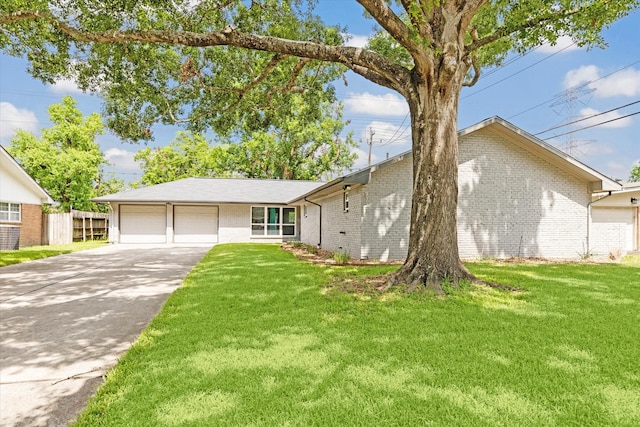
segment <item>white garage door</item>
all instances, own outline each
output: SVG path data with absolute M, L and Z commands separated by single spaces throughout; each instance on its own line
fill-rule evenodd
M 629 251 L 634 250 L 635 220 L 635 214 L 634 209 L 626 208 L 593 208 L 592 213 L 592 220 L 594 233 L 600 244 L 608 250 L 618 248 Z
M 174 242 L 179 243 L 216 243 L 218 240 L 218 207 L 214 206 L 179 206 L 174 206 Z
M 166 243 L 166 207 L 163 205 L 122 205 L 120 208 L 120 243 Z

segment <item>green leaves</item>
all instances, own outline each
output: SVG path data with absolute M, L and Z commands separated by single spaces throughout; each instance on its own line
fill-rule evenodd
M 321 102 L 319 111 L 315 105 L 307 105 L 303 96 L 294 96 L 287 110 L 281 109 L 269 119 L 274 124 L 262 130 L 254 130 L 254 123 L 246 122 L 238 125 L 239 143 L 223 143 L 211 146 L 202 135 L 188 132 L 179 132 L 173 142 L 168 146 L 156 149 L 146 148 L 137 153 L 135 159 L 141 162 L 144 172 L 140 185 L 151 185 L 194 176 L 207 177 L 227 177 L 238 176 L 250 178 L 271 178 L 305 180 L 327 179 L 351 167 L 356 157 L 351 150 L 356 146 L 350 133 L 344 139 L 340 135 L 346 123 L 342 120 L 342 106 Z
M 97 135 L 104 133 L 100 115 L 95 113 L 85 118 L 77 108 L 75 100 L 69 96 L 65 96 L 61 103 L 51 105 L 48 110 L 53 126 L 42 130 L 42 135 L 39 139 L 29 132 L 19 130 L 7 149 L 19 162 L 24 169 L 59 203 L 62 210 L 67 211 L 72 208 L 79 210 L 96 210 L 96 205 L 89 200 L 99 194 L 98 189 L 109 191 L 122 188 L 122 181 L 103 181 L 102 168 L 106 163 L 98 145 L 94 142 Z
M 638 162 L 632 167 L 629 178 L 629 182 L 640 182 L 640 162 Z

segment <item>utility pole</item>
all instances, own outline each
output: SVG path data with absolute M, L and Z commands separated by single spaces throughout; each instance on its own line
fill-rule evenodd
M 372 150 L 373 140 L 373 136 L 375 135 L 375 131 L 370 127 L 370 130 L 369 139 L 367 142 L 369 146 L 368 153 L 368 164 L 370 167 L 371 163 Z

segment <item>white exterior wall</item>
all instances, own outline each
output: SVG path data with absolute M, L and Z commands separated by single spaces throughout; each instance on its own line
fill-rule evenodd
M 592 221 L 590 241 L 590 248 L 593 254 L 602 255 L 619 252 L 622 254 L 636 249 L 635 237 L 637 233 L 635 228 L 637 223 L 637 208 L 633 207 L 598 207 L 594 206 L 592 209 Z
M 487 130 L 480 130 L 460 139 L 458 225 L 458 239 L 460 254 L 463 258 L 488 256 L 505 257 L 519 256 L 526 257 L 576 257 L 586 250 L 587 222 L 589 197 L 587 182 L 578 179 Z
M 407 252 L 412 201 L 412 172 L 411 157 L 410 157 L 371 173 L 370 183 L 364 187 L 364 199 L 362 221 L 362 241 L 361 258 L 384 261 L 396 259 L 405 259 Z
M 38 205 L 42 204 L 42 199 L 30 187 L 26 185 L 24 181 L 13 174 L 4 165 L 0 170 L 0 201 L 4 202 L 19 203 Z
M 590 234 L 590 248 L 594 254 L 606 254 L 620 251 L 624 254 L 629 251 L 640 250 L 640 208 L 638 204 L 640 197 L 640 188 L 636 189 L 629 189 L 601 197 L 593 202 L 591 215 L 592 219 Z M 635 199 L 636 204 L 632 204 L 632 199 Z
M 224 204 L 219 206 L 219 220 L 218 239 L 219 243 L 238 243 L 242 242 L 265 243 L 273 243 L 282 242 L 286 240 L 298 240 L 300 235 L 300 229 L 301 225 L 300 216 L 300 206 L 296 206 L 296 236 L 278 237 L 259 237 L 251 236 L 251 206 L 280 206 L 278 205 L 265 205 L 257 204 L 253 205 L 245 204 Z
M 297 212 L 296 236 L 264 238 L 258 238 L 251 236 L 251 206 L 277 206 L 275 205 L 267 205 L 223 204 L 218 206 L 218 243 L 254 242 L 276 243 L 286 240 L 299 240 L 301 225 L 300 213 L 301 207 L 296 205 Z M 143 204 L 141 203 L 111 203 L 112 211 L 110 212 L 109 233 L 109 239 L 110 243 L 120 243 L 120 206 L 130 204 Z M 174 238 L 173 219 L 173 206 L 170 204 L 168 209 L 166 209 L 166 242 L 173 242 Z M 314 227 L 318 229 L 317 222 L 314 225 L 308 224 L 309 228 Z
M 233 204 L 229 205 L 219 205 L 219 224 L 218 235 L 219 243 L 245 242 L 250 241 L 250 228 L 251 222 L 250 211 L 250 206 L 246 205 Z
M 315 246 L 321 242 L 320 229 L 320 207 L 305 202 L 305 205 L 299 207 L 300 211 L 299 213 L 300 221 L 300 241 L 307 244 Z M 304 214 L 306 209 L 306 215 Z
M 487 257 L 526 257 L 575 258 L 586 249 L 589 194 L 588 183 L 571 175 L 489 131 L 483 130 L 465 136 L 460 139 L 458 221 L 458 240 L 460 256 L 464 258 Z M 352 257 L 357 258 L 358 251 L 362 258 L 384 260 L 401 259 L 406 258 L 410 223 L 412 180 L 412 158 L 408 155 L 405 159 L 372 172 L 370 183 L 359 189 L 362 203 L 357 203 L 353 190 L 351 215 L 361 208 L 361 222 L 357 223 L 354 218 L 342 213 L 342 193 L 319 202 L 323 205 L 323 248 L 336 251 L 340 247 L 348 247 Z M 339 235 L 338 230 L 346 230 L 347 236 Z M 360 243 L 360 251 L 354 247 Z
M 345 252 L 352 258 L 357 259 L 361 259 L 361 233 L 362 205 L 361 201 L 363 191 L 362 187 L 352 187 L 349 193 L 349 212 L 343 212 L 343 193 L 339 192 L 332 196 L 322 199 L 316 202 L 322 205 L 322 248 L 331 251 L 341 251 Z
M 110 207 L 109 212 L 110 217 L 109 218 L 109 243 L 119 243 L 120 239 L 119 209 L 119 203 L 110 203 L 109 206 Z

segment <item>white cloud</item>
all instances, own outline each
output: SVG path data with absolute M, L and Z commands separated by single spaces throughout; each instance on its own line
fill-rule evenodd
M 54 84 L 50 86 L 50 90 L 54 93 L 59 94 L 79 94 L 84 93 L 76 84 L 73 80 L 69 79 L 58 79 Z
M 360 148 L 357 148 L 352 151 L 357 154 L 357 158 L 352 168 L 354 170 L 358 170 L 364 168 L 368 166 L 368 151 L 364 150 Z M 380 160 L 378 156 L 374 153 L 372 153 L 371 160 L 371 164 L 378 163 Z
M 350 113 L 381 116 L 404 116 L 410 111 L 405 99 L 395 94 L 391 93 L 376 95 L 366 92 L 362 93 L 353 93 L 349 94 L 348 98 L 343 101 Z
M 538 48 L 536 52 L 549 54 L 559 52 L 561 49 L 563 53 L 574 51 L 580 49 L 573 41 L 570 36 L 562 36 L 557 39 L 556 44 L 552 46 L 552 44 L 546 43 Z
M 598 67 L 594 65 L 589 65 L 585 66 L 582 66 L 577 69 L 571 70 L 567 72 L 564 79 L 563 86 L 566 89 L 572 88 L 572 87 L 598 79 L 600 76 Z
M 345 42 L 345 46 L 357 47 L 364 48 L 367 44 L 369 39 L 369 35 L 361 35 L 344 33 L 343 36 L 347 41 Z
M 392 123 L 381 121 L 373 121 L 362 130 L 361 139 L 363 141 L 368 141 L 372 138 L 370 132 L 373 131 L 374 133 L 373 137 L 374 149 L 379 146 L 384 145 L 391 145 L 395 146 L 402 145 L 409 145 L 411 138 L 411 131 L 410 126 L 406 124 L 399 126 Z
M 110 148 L 104 152 L 104 156 L 107 161 L 112 164 L 114 168 L 126 170 L 139 171 L 140 167 L 138 162 L 134 160 L 135 153 L 130 151 L 116 148 Z
M 6 102 L 0 102 L 0 140 L 9 140 L 14 134 L 17 129 L 23 129 L 23 130 L 35 133 L 38 129 L 38 122 L 35 113 L 27 109 L 16 108 L 13 104 Z
M 615 73 L 607 77 L 600 77 L 604 74 L 601 69 L 594 65 L 587 65 L 567 72 L 563 84 L 566 89 L 582 84 L 592 82 L 588 87 L 596 90 L 593 94 L 597 97 L 604 98 L 620 96 L 631 97 L 640 95 L 640 69 L 630 68 Z
M 633 122 L 632 117 L 619 118 L 624 116 L 617 111 L 613 111 L 608 113 L 582 121 L 577 124 L 581 127 L 591 126 L 611 120 L 616 120 L 612 122 L 600 125 L 598 126 L 602 128 L 621 128 L 630 126 Z M 597 110 L 592 108 L 585 108 L 580 111 L 580 117 L 588 117 L 601 113 Z
M 640 69 L 635 69 L 631 68 L 619 72 L 609 77 L 607 77 L 595 83 L 594 86 L 596 89 L 595 95 L 599 97 L 606 97 L 623 96 L 630 97 L 640 95 Z

